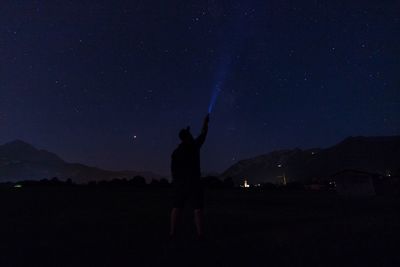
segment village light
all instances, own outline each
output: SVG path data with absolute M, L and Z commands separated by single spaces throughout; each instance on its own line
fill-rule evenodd
M 287 185 L 287 181 L 286 176 L 284 171 L 283 174 L 284 175 L 278 176 L 278 178 L 282 178 L 282 183 L 285 187 Z M 282 164 L 277 164 L 278 169 L 279 168 L 282 168 Z
M 247 181 L 247 179 L 244 179 L 244 184 L 242 185 L 240 185 L 240 187 L 247 188 L 251 187 L 250 186 Z

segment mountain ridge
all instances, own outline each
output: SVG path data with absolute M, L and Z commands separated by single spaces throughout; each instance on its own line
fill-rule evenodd
M 301 181 L 324 180 L 334 173 L 346 169 L 356 169 L 369 172 L 384 174 L 389 171 L 398 171 L 400 167 L 400 136 L 369 136 L 371 137 L 359 136 L 353 137 L 351 136 L 332 146 L 327 148 L 316 148 L 303 150 L 298 148 L 293 149 L 279 150 L 242 160 L 236 163 L 223 172 L 221 178 L 232 177 L 236 183 L 242 183 L 244 177 L 252 183 L 263 183 L 267 182 L 276 183 L 280 183 L 283 176 L 290 182 Z
M 38 149 L 28 143 L 18 139 L 13 141 L 0 145 L 0 181 L 36 180 L 56 177 L 62 180 L 70 179 L 75 182 L 80 183 L 84 183 L 95 180 L 109 180 L 115 178 L 131 178 L 137 175 L 143 176 L 149 181 L 152 179 L 159 179 L 163 176 L 147 171 L 134 171 L 130 170 L 114 171 L 106 170 L 96 167 L 89 166 L 79 163 L 70 163 L 65 161 L 54 153 L 42 149 Z

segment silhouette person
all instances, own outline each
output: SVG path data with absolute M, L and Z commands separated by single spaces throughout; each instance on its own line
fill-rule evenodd
M 195 140 L 190 132 L 190 127 L 183 129 L 179 132 L 179 137 L 181 141 L 179 145 L 174 151 L 172 155 L 171 164 L 172 180 L 174 191 L 173 204 L 173 208 L 171 212 L 170 233 L 170 237 L 174 238 L 176 234 L 177 226 L 181 216 L 182 210 L 185 204 L 190 203 L 194 211 L 194 219 L 198 238 L 202 239 L 204 235 L 204 216 L 203 212 L 204 204 L 204 195 L 202 185 L 200 181 L 201 172 L 200 169 L 200 149 L 205 141 L 208 131 L 209 115 L 208 113 L 204 120 L 204 121 L 201 133 Z

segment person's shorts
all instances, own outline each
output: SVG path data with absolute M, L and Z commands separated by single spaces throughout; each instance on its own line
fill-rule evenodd
M 203 209 L 204 207 L 204 192 L 202 184 L 199 182 L 195 182 L 197 183 L 183 184 L 177 184 L 179 183 L 174 184 L 173 189 L 173 207 L 176 208 L 182 208 L 186 205 L 188 204 L 194 209 Z

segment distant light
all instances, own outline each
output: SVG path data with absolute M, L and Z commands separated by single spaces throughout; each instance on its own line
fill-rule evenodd
M 244 181 L 244 188 L 249 188 L 250 186 L 248 183 L 246 179 Z
M 18 184 L 14 185 L 14 188 L 22 188 L 22 185 L 21 184 Z
M 281 168 L 283 166 L 280 164 L 278 164 L 277 167 Z

